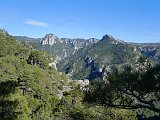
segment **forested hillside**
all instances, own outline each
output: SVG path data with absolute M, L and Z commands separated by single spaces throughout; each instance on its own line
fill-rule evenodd
M 160 80 L 159 71 L 159 67 L 147 68 L 150 70 L 142 71 L 143 75 L 136 76 L 136 74 L 132 73 L 130 69 L 126 69 L 129 73 L 118 73 L 108 79 L 109 82 L 101 84 L 102 81 L 94 81 L 90 85 L 83 88 L 76 81 L 68 79 L 68 77 L 64 74 L 60 73 L 55 70 L 54 66 L 49 66 L 49 63 L 53 62 L 55 57 L 50 55 L 44 51 L 42 51 L 35 49 L 34 44 L 27 44 L 24 42 L 20 42 L 10 35 L 4 30 L 0 30 L 0 120 L 64 120 L 62 119 L 69 120 L 136 120 L 140 118 L 147 117 L 158 117 L 159 113 L 159 87 Z M 152 95 L 150 98 L 144 99 L 145 95 Z M 138 103 L 138 107 L 136 101 L 132 99 L 133 97 L 140 101 Z M 156 103 L 148 104 L 144 102 L 150 102 L 150 100 Z M 150 75 L 149 79 L 147 75 Z M 126 89 L 126 93 L 124 93 Z
M 65 58 L 65 59 L 60 61 L 57 65 L 59 70 L 62 71 L 67 72 L 65 73 L 70 74 L 73 79 L 86 79 L 93 80 L 98 78 L 102 79 L 106 79 L 108 75 L 113 73 L 114 71 L 121 70 L 123 66 L 128 65 L 134 65 L 138 60 L 141 55 L 142 57 L 142 55 L 138 49 L 133 45 L 120 41 L 119 41 L 115 39 L 111 36 L 107 35 L 104 35 L 102 39 L 95 44 L 88 46 L 78 50 L 77 52 L 70 57 Z

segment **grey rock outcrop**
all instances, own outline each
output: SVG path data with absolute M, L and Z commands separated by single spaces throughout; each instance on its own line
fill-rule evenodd
M 46 34 L 41 40 L 40 42 L 42 47 L 42 49 L 46 50 L 51 53 L 55 53 L 56 54 L 56 58 L 58 58 L 57 62 L 58 61 L 61 60 L 72 55 L 81 48 L 82 48 L 95 43 L 99 40 L 98 39 L 92 38 L 86 40 L 86 39 L 77 38 L 73 39 L 69 38 L 59 38 L 54 34 Z M 49 45 L 50 47 L 47 46 Z
M 43 45 L 47 44 L 52 46 L 54 43 L 55 45 L 58 39 L 58 37 L 54 34 L 46 34 L 46 35 L 43 39 L 42 37 L 41 44 Z

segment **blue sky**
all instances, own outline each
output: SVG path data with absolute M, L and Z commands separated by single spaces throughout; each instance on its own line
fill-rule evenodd
M 56 34 L 60 38 L 64 37 L 75 38 L 91 38 L 93 37 L 101 39 L 103 35 L 108 34 L 113 36 L 118 39 L 124 40 L 130 42 L 160 42 L 160 0 L 4 0 L 0 2 L 0 27 L 6 29 L 10 34 L 15 35 L 20 35 L 32 37 L 42 37 L 48 33 L 52 33 Z

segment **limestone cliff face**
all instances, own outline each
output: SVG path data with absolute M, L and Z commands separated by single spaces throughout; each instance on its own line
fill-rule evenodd
M 43 45 L 47 44 L 52 46 L 54 43 L 55 45 L 58 39 L 58 37 L 54 34 L 46 34 L 46 35 L 43 39 L 42 37 L 41 44 Z
M 85 40 L 87 39 L 75 38 L 76 39 L 67 38 L 59 38 L 54 34 L 46 34 L 41 40 L 40 42 L 43 49 L 49 51 L 50 53 L 54 53 L 56 54 L 56 58 L 58 58 L 57 61 L 61 60 L 65 58 L 74 54 L 78 49 L 88 46 L 88 45 L 96 43 L 99 40 L 94 38 L 89 39 Z
M 97 42 L 98 40 L 99 42 L 99 40 L 95 38 L 85 39 L 77 38 L 73 39 L 67 38 L 63 38 L 59 39 L 55 34 L 47 34 L 40 40 L 42 41 L 40 41 L 42 45 L 47 45 L 45 44 L 50 45 L 51 45 L 51 46 L 59 42 L 59 43 L 64 44 L 72 44 L 75 49 L 77 49 L 83 47 L 83 45 L 93 44 Z
M 139 48 L 142 53 L 146 56 L 155 60 L 156 60 L 160 61 L 160 44 L 156 43 L 158 44 L 154 44 L 150 45 L 152 44 L 141 45 Z

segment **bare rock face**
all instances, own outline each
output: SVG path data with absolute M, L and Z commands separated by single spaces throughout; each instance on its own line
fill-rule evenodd
M 77 38 L 73 39 L 67 38 L 63 38 L 59 39 L 55 34 L 46 34 L 45 37 L 44 36 L 41 40 L 41 45 L 46 45 L 47 44 L 52 46 L 53 45 L 57 43 L 58 42 L 65 45 L 66 44 L 70 44 L 76 49 L 78 49 L 84 47 L 86 45 L 93 44 L 99 41 L 98 39 L 94 38 L 86 39 L 88 40 Z
M 88 79 L 83 79 L 85 80 L 77 80 L 77 82 L 80 86 L 80 89 L 86 91 L 87 90 L 86 86 L 88 86 L 90 82 L 89 81 Z
M 114 37 L 110 35 L 107 34 L 103 36 L 102 39 L 103 40 L 104 40 L 114 39 Z
M 46 35 L 43 39 L 42 37 L 41 44 L 43 45 L 47 44 L 52 46 L 54 43 L 55 45 L 58 39 L 58 37 L 54 34 L 46 34 Z
M 89 39 L 85 40 L 87 39 L 77 38 L 72 39 L 70 38 L 59 38 L 54 34 L 47 34 L 41 39 L 40 44 L 42 45 L 40 45 L 42 49 L 48 51 L 50 53 L 54 53 L 56 56 L 56 60 L 59 61 L 74 54 L 74 53 L 78 51 L 78 49 L 86 47 L 88 45 L 90 45 L 95 43 L 99 40 L 94 38 Z
M 104 41 L 110 44 L 116 44 L 121 43 L 122 45 L 122 43 L 125 44 L 127 44 L 123 41 L 118 39 L 116 39 L 112 36 L 107 34 L 103 36 L 101 40 L 102 41 Z

